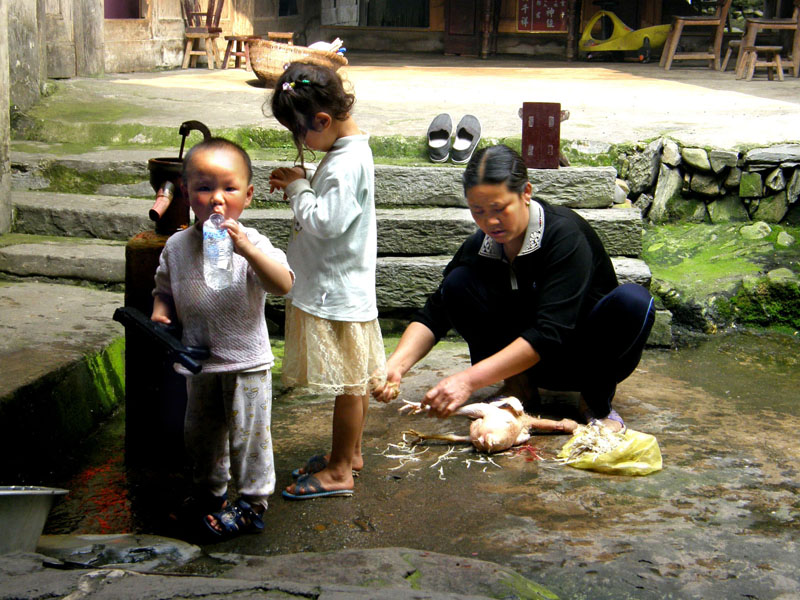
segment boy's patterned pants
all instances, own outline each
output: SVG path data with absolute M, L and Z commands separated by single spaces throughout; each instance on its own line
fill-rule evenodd
M 271 410 L 272 390 L 270 369 L 247 372 L 199 374 L 187 378 L 188 403 L 185 420 L 184 435 L 186 446 L 193 463 L 194 483 L 218 496 L 224 495 L 232 475 L 240 494 L 247 502 L 267 507 L 267 498 L 275 489 L 275 474 L 271 434 Z

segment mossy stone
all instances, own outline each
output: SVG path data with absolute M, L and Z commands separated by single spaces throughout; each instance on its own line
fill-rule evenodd
M 684 163 L 698 170 L 705 171 L 711 171 L 712 169 L 708 154 L 706 150 L 702 148 L 683 148 L 681 152 L 681 156 Z
M 707 206 L 711 222 L 716 224 L 721 223 L 748 221 L 749 217 L 744 205 L 739 197 L 733 196 L 729 196 L 724 198 L 710 202 Z
M 786 200 L 786 194 L 784 190 L 774 195 L 761 198 L 755 211 L 752 216 L 754 220 L 760 220 L 772 223 L 779 223 L 784 217 L 788 210 L 788 204 Z
M 745 239 L 752 240 L 762 239 L 768 236 L 772 231 L 769 225 L 762 221 L 761 221 L 742 227 L 739 231 L 740 235 Z
M 742 198 L 753 198 L 760 197 L 763 192 L 763 184 L 761 174 L 756 172 L 743 172 L 740 179 L 739 186 L 739 196 Z

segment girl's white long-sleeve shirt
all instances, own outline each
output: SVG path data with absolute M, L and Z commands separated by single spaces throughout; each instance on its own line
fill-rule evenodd
M 285 190 L 295 217 L 293 236 L 287 250 L 288 261 L 296 275 L 295 283 L 289 295 L 294 306 L 315 316 L 331 320 L 360 322 L 374 320 L 378 315 L 375 290 L 375 275 L 377 255 L 377 229 L 374 199 L 374 164 L 367 134 L 339 138 L 319 164 L 311 181 L 304 179 L 294 180 Z

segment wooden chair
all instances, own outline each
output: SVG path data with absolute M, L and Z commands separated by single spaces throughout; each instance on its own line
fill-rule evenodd
M 182 0 L 182 4 L 185 28 L 186 43 L 182 68 L 186 69 L 191 63 L 192 68 L 196 66 L 198 56 L 206 55 L 209 69 L 215 69 L 215 63 L 221 63 L 220 54 L 216 42 L 222 32 L 219 24 L 224 0 L 208 0 L 206 10 L 202 9 L 198 0 Z M 195 47 L 201 40 L 204 42 L 205 50 Z
M 736 77 L 742 79 L 745 75 L 747 68 L 742 47 L 757 47 L 756 40 L 759 32 L 766 31 L 794 31 L 791 52 L 791 65 L 793 77 L 800 77 L 800 0 L 794 0 L 794 9 L 792 17 L 786 18 L 755 18 L 746 20 L 744 35 L 739 43 L 740 49 L 736 65 Z M 729 47 L 724 65 L 727 65 L 727 60 L 731 52 Z
M 675 16 L 662 53 L 660 65 L 669 71 L 674 60 L 709 60 L 709 67 L 719 71 L 721 67 L 721 50 L 724 30 L 727 22 L 728 14 L 732 0 L 717 0 L 714 15 L 686 16 Z M 682 34 L 687 27 L 699 27 L 714 27 L 713 40 L 709 50 L 702 52 L 677 52 L 678 45 Z

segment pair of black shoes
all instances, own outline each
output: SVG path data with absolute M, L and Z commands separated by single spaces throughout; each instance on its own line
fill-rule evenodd
M 466 164 L 470 159 L 481 137 L 481 126 L 479 120 L 474 115 L 465 115 L 459 122 L 455 129 L 455 134 L 453 138 L 453 124 L 450 115 L 445 113 L 435 117 L 428 128 L 427 137 L 428 154 L 431 161 L 437 163 L 445 162 L 449 159 L 456 164 Z

